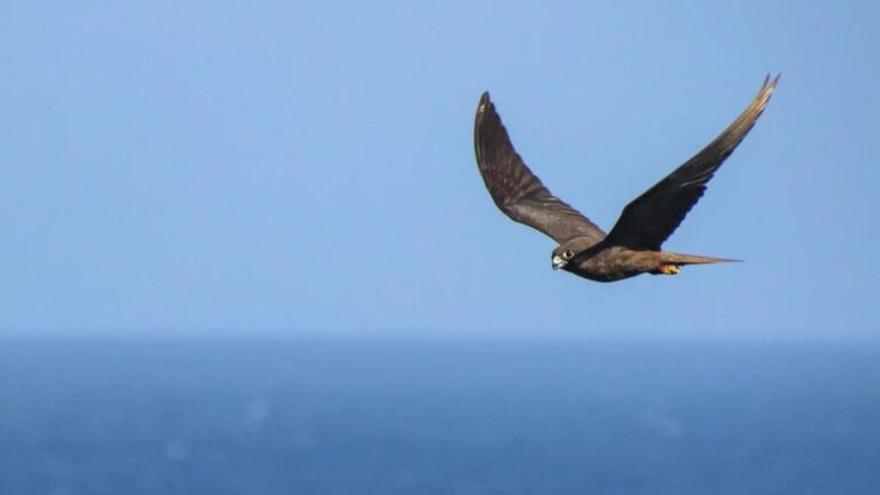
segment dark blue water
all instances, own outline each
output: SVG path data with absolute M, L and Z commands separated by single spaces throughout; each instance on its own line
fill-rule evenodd
M 271 494 L 438 493 L 791 494 L 880 494 L 880 346 L 875 344 L 791 343 L 582 342 L 425 340 L 230 340 L 188 339 L 51 341 L 0 339 L 0 492 L 4 494 Z

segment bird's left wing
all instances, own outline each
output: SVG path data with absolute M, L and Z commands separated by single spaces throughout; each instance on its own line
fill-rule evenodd
M 661 245 L 675 230 L 704 193 L 707 184 L 717 170 L 746 136 L 763 111 L 777 84 L 779 76 L 771 80 L 768 74 L 759 92 L 750 104 L 728 128 L 702 150 L 658 183 L 627 205 L 605 241 L 611 244 L 621 245 L 632 249 L 659 250 Z
M 546 234 L 561 244 L 575 237 L 587 237 L 598 243 L 605 236 L 604 232 L 579 212 L 553 195 L 531 171 L 514 148 L 487 92 L 480 99 L 475 122 L 475 149 L 478 166 L 486 186 L 497 207 L 513 220 L 530 226 Z

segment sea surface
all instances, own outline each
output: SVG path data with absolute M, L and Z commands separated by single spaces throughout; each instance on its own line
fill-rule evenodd
M 876 343 L 814 342 L 579 340 L 435 338 L 306 338 L 0 339 L 0 495 L 144 494 L 650 494 L 880 494 L 880 346 Z

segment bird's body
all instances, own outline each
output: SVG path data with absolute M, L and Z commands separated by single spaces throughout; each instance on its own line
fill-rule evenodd
M 564 264 L 561 268 L 576 275 L 598 282 L 612 282 L 635 276 L 644 273 L 673 275 L 678 273 L 678 266 L 694 264 L 703 264 L 736 261 L 727 259 L 683 254 L 664 251 L 640 250 L 635 250 L 601 241 L 575 256 L 571 261 Z
M 534 227 L 554 239 L 559 245 L 551 254 L 552 266 L 594 281 L 612 282 L 644 273 L 677 275 L 680 266 L 735 261 L 728 259 L 675 253 L 661 250 L 661 245 L 674 231 L 703 194 L 707 184 L 719 167 L 744 138 L 764 109 L 779 79 L 770 80 L 768 76 L 754 100 L 730 126 L 701 151 L 626 206 L 616 224 L 607 234 L 576 210 L 553 195 L 531 171 L 515 150 L 488 94 L 484 93 L 478 106 L 475 125 L 475 148 L 478 165 L 486 186 L 499 209 L 515 221 Z

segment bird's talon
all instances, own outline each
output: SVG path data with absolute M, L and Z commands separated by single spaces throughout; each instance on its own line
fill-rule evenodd
M 680 272 L 679 268 L 675 265 L 663 265 L 661 272 L 668 275 L 675 275 L 679 273 Z

